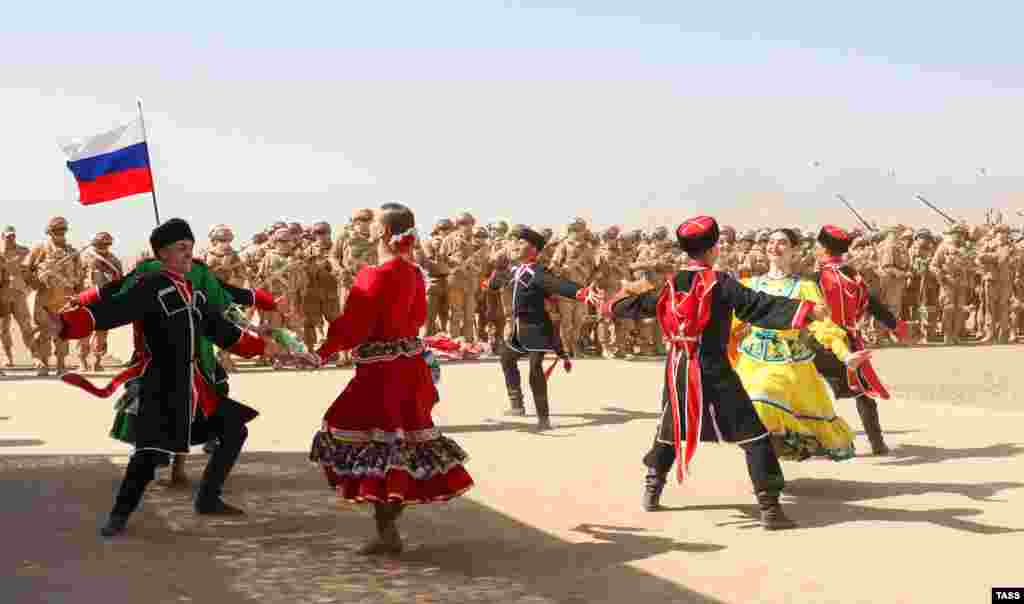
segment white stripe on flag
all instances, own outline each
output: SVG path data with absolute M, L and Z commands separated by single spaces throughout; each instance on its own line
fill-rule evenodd
M 145 141 L 143 134 L 143 127 L 140 119 L 136 119 L 112 130 L 94 136 L 71 139 L 66 139 L 59 143 L 62 150 L 68 157 L 69 161 L 76 161 L 116 151 Z

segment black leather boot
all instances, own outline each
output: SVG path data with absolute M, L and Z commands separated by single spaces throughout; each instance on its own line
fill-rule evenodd
M 643 500 L 643 506 L 644 510 L 650 512 L 661 510 L 660 499 L 663 492 L 666 482 L 667 473 L 661 473 L 653 468 L 648 468 L 645 480 L 645 484 Z
M 537 430 L 540 431 L 544 431 L 552 429 L 552 428 L 549 418 L 549 406 L 546 394 L 542 396 L 535 393 L 534 396 L 534 404 L 536 409 L 538 421 Z
M 779 491 L 759 491 L 757 494 L 757 499 L 760 510 L 762 527 L 766 530 L 779 530 L 793 528 L 797 526 L 795 522 L 788 518 L 782 510 L 779 500 Z
M 868 438 L 874 455 L 886 455 L 890 451 L 884 440 L 878 413 L 877 402 L 866 396 L 860 396 L 856 398 L 856 406 L 859 414 L 866 434 Z
M 243 515 L 244 511 L 222 501 L 221 497 L 223 486 L 238 458 L 243 445 L 247 437 L 247 428 L 241 424 L 240 430 L 233 434 L 226 434 L 221 437 L 220 444 L 213 453 L 205 469 L 197 494 L 195 502 L 196 513 L 208 515 Z
M 507 416 L 517 416 L 521 417 L 526 415 L 522 390 L 517 387 L 515 388 L 509 387 L 508 392 L 510 407 L 503 414 Z

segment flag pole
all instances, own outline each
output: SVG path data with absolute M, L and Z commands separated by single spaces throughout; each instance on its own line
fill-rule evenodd
M 148 138 L 146 134 L 142 102 L 141 98 L 137 98 L 137 104 L 141 128 L 144 140 L 147 146 L 147 167 L 152 185 L 151 190 L 153 205 L 157 226 L 161 225 L 155 190 L 155 178 L 154 180 L 151 164 L 151 160 L 148 149 Z

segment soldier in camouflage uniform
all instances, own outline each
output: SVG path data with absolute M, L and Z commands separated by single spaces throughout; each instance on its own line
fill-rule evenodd
M 221 224 L 213 227 L 209 233 L 209 246 L 204 255 L 203 259 L 213 274 L 221 281 L 235 287 L 245 287 L 249 272 L 246 262 L 233 248 L 234 233 L 228 225 Z M 218 359 L 226 371 L 232 371 L 236 368 L 229 352 L 219 350 Z
M 36 292 L 33 308 L 33 317 L 36 325 L 47 324 L 48 313 L 56 313 L 82 289 L 82 271 L 80 258 L 77 251 L 65 240 L 69 225 L 64 217 L 54 217 L 49 220 L 46 231 L 50 241 L 35 245 L 23 262 L 27 282 Z M 68 341 L 52 337 L 44 330 L 39 330 L 33 348 L 35 352 L 38 375 L 45 376 L 49 374 L 49 359 L 51 352 L 55 353 L 57 374 L 66 372 L 66 358 L 69 352 Z
M 881 302 L 895 314 L 898 319 L 908 319 L 901 315 L 903 308 L 903 301 L 910 269 L 909 253 L 901 237 L 902 231 L 900 227 L 891 227 L 883 232 L 883 241 L 876 247 L 877 253 L 877 264 L 879 272 L 879 290 Z M 889 337 L 892 343 L 898 343 L 897 337 L 890 333 Z
M 987 306 L 985 332 L 982 341 L 987 343 L 997 339 L 999 343 L 1008 343 L 1010 332 L 1009 316 L 1010 302 L 1013 286 L 1013 270 L 1017 262 L 1016 250 L 1009 240 L 1009 227 L 1005 224 L 996 224 L 993 235 L 980 249 L 976 257 L 976 265 L 980 272 L 984 291 L 984 300 Z
M 341 314 L 341 305 L 339 297 L 339 274 L 331 261 L 332 241 L 332 230 L 329 222 L 321 221 L 312 225 L 312 240 L 307 251 L 306 262 L 308 282 L 304 298 L 304 324 L 303 339 L 308 350 L 314 350 L 318 344 L 318 332 L 324 325 L 328 325 Z
M 17 243 L 16 229 L 9 224 L 2 232 L 3 241 L 0 245 L 0 266 L 5 276 L 0 282 L 0 340 L 3 344 L 7 367 L 14 367 L 13 344 L 11 333 L 11 319 L 17 322 L 25 349 L 32 354 L 34 331 L 31 315 L 28 308 L 27 300 L 30 289 L 24 274 L 23 262 L 30 252 L 28 248 Z
M 653 231 L 650 242 L 640 250 L 636 259 L 630 267 L 639 278 L 644 279 L 660 288 L 664 286 L 669 275 L 674 273 L 677 263 L 674 256 L 673 248 L 675 244 L 668 238 L 668 229 L 664 227 L 658 227 Z M 644 319 L 640 321 L 639 332 L 639 347 L 642 354 L 664 354 L 664 349 L 660 326 L 656 319 Z
M 1012 283 L 1013 293 L 1011 304 L 1011 326 L 1009 338 L 1009 342 L 1019 342 L 1021 338 L 1021 332 L 1024 327 L 1024 237 L 1016 240 L 1014 246 L 1016 250 L 1016 259 L 1011 270 L 1013 275 Z
M 446 258 L 442 253 L 443 241 L 455 228 L 454 223 L 448 218 L 441 218 L 435 224 L 429 238 L 421 243 L 418 255 L 417 261 L 428 274 L 428 281 L 426 290 L 427 304 L 427 317 L 425 327 L 425 336 L 432 336 L 440 332 L 447 333 L 448 329 L 450 309 L 448 291 L 448 281 L 451 270 Z
M 968 301 L 968 286 L 973 272 L 972 261 L 964 245 L 963 238 L 966 234 L 966 230 L 961 224 L 951 226 L 945 233 L 946 238 L 938 247 L 931 261 L 929 269 L 936 278 L 940 287 L 939 298 L 942 314 L 943 339 L 945 344 L 959 344 L 965 319 L 964 311 Z
M 587 224 L 582 218 L 576 217 L 566 228 L 566 239 L 557 245 L 550 267 L 553 272 L 564 279 L 580 284 L 590 284 L 596 269 L 594 249 L 587 240 Z M 569 300 L 559 298 L 558 302 L 560 318 L 560 335 L 564 349 L 571 359 L 583 354 L 579 346 L 586 314 L 586 306 Z
M 95 235 L 91 243 L 92 249 L 82 253 L 83 288 L 100 288 L 120 278 L 124 273 L 121 261 L 111 253 L 110 249 L 113 243 L 112 235 L 107 232 L 100 232 Z M 108 350 L 108 331 L 95 331 L 91 338 L 86 338 L 79 340 L 78 347 L 80 366 L 83 371 L 103 371 L 102 360 Z M 94 361 L 90 367 L 88 359 L 91 351 Z
M 475 268 L 475 272 L 479 277 L 474 293 L 476 308 L 476 332 L 480 341 L 486 341 L 493 351 L 497 349 L 497 341 L 498 334 L 496 324 L 497 312 L 500 312 L 500 302 L 497 309 L 493 305 L 489 305 L 487 295 L 488 289 L 483 283 L 483 278 L 491 274 L 492 268 L 490 258 L 491 243 L 489 229 L 479 226 L 474 228 L 474 236 L 473 241 L 474 253 L 472 262 Z
M 928 344 L 933 336 L 937 334 L 938 307 L 938 282 L 930 271 L 929 266 L 935 251 L 933 238 L 927 230 L 914 234 L 914 239 L 909 251 L 910 267 L 910 275 L 905 295 L 903 312 L 904 316 L 911 320 L 910 325 L 916 325 L 918 341 L 922 344 Z
M 603 292 L 618 292 L 621 288 L 623 281 L 630 281 L 629 261 L 625 258 L 621 245 L 620 232 L 618 228 L 613 226 L 603 231 L 596 259 L 595 285 Z M 603 356 L 608 359 L 617 358 L 625 358 L 629 350 L 629 333 L 634 327 L 634 321 L 602 317 L 598 319 L 597 330 Z
M 475 218 L 467 211 L 456 216 L 456 230 L 447 236 L 442 245 L 442 254 L 451 271 L 449 275 L 448 288 L 451 315 L 449 322 L 451 335 L 454 339 L 460 337 L 467 343 L 476 342 L 477 336 L 475 328 L 476 306 L 476 298 L 480 285 L 481 276 L 478 272 L 479 268 L 475 262 L 477 251 L 474 241 Z
M 261 322 L 263 326 L 274 328 L 284 328 L 294 332 L 301 332 L 303 324 L 302 311 L 304 303 L 304 291 L 308 284 L 308 277 L 303 259 L 297 252 L 299 241 L 291 229 L 279 229 L 272 237 L 274 248 L 267 252 L 261 264 L 258 275 L 265 288 L 276 299 L 284 297 L 284 304 L 277 304 L 281 310 L 262 313 Z

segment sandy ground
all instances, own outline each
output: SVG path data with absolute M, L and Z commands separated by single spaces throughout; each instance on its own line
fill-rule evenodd
M 0 513 L 6 545 L 0 553 L 0 602 L 225 602 L 575 602 L 620 604 L 631 602 L 989 602 L 991 586 L 1024 585 L 1019 553 L 1024 545 L 1024 436 L 1024 414 L 1015 395 L 1022 385 L 1019 346 L 964 349 L 887 349 L 876 353 L 879 370 L 898 396 L 880 406 L 892 453 L 889 457 L 787 464 L 786 510 L 802 526 L 795 530 L 768 534 L 756 526 L 757 513 L 740 451 L 729 446 L 702 446 L 691 482 L 667 487 L 664 513 L 644 513 L 640 507 L 644 471 L 640 459 L 654 431 L 662 368 L 657 362 L 580 361 L 571 376 L 558 371 L 551 379 L 554 432 L 531 432 L 532 418 L 501 419 L 505 401 L 499 367 L 489 362 L 445 366 L 436 421 L 469 451 L 476 488 L 455 503 L 414 508 L 401 519 L 409 550 L 398 559 L 363 559 L 354 552 L 373 531 L 366 510 L 339 505 L 305 454 L 322 413 L 352 372 L 329 369 L 319 373 L 249 370 L 232 377 L 233 394 L 262 411 L 225 496 L 249 510 L 244 520 L 202 520 L 191 512 L 189 492 L 152 488 L 124 538 L 106 542 L 97 536 L 126 462 L 127 448 L 107 438 L 112 401 L 87 397 L 51 378 L 30 378 L 26 369 L 0 383 Z M 837 409 L 857 429 L 861 428 L 852 402 L 841 401 Z M 190 456 L 189 473 L 198 480 L 206 456 Z M 861 456 L 869 447 L 861 434 L 856 442 Z

